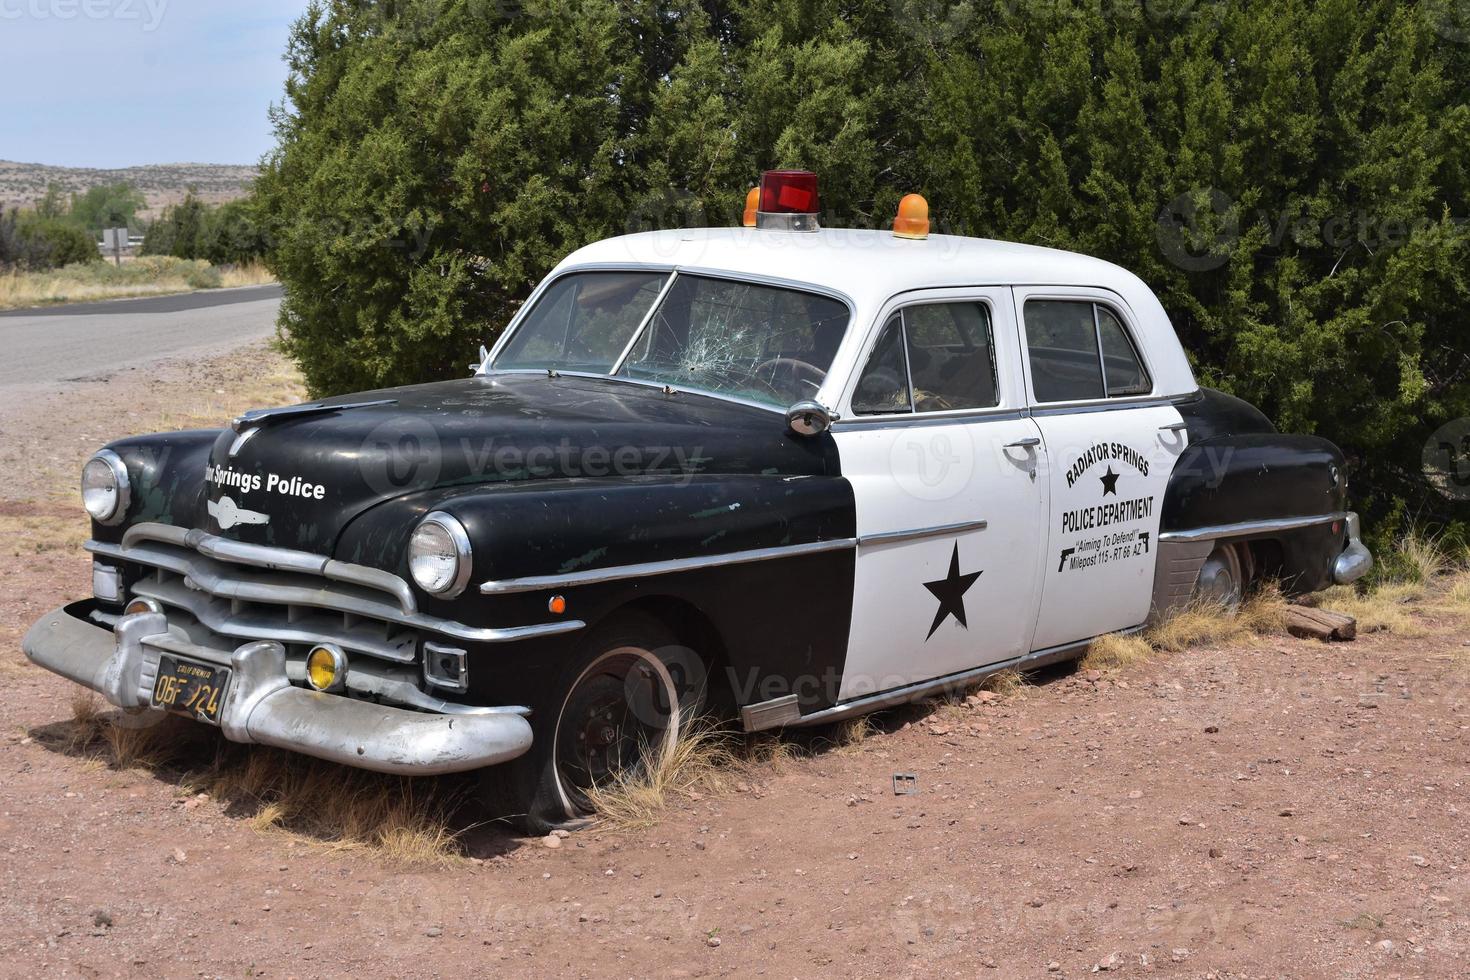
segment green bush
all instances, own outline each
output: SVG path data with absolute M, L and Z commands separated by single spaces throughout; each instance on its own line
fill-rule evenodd
M 35 211 L 11 210 L 0 223 L 0 266 L 8 266 L 29 271 L 47 270 L 73 264 L 100 261 L 97 243 L 88 232 L 62 218 L 45 217 Z
M 404 0 L 390 4 L 313 4 L 291 33 L 286 104 L 276 117 L 278 143 L 256 188 L 274 267 L 287 288 L 280 319 L 283 341 L 317 394 L 456 375 L 475 344 L 492 340 L 535 282 L 566 252 L 594 239 L 663 224 L 732 224 L 760 168 L 787 164 L 820 172 L 827 224 L 885 227 L 902 192 L 925 192 L 941 230 L 1050 245 L 1099 255 L 1134 270 L 1159 292 L 1204 381 L 1254 400 L 1284 428 L 1321 433 L 1342 445 L 1353 461 L 1354 493 L 1384 528 L 1407 519 L 1448 520 L 1454 511 L 1421 477 L 1420 449 L 1438 424 L 1470 413 L 1470 93 L 1470 23 L 1446 0 L 1156 0 L 1099 4 L 874 0 L 737 0 L 730 2 Z

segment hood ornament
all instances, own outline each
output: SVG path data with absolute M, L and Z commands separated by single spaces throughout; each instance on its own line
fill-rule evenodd
M 278 419 L 299 417 L 361 408 L 396 404 L 398 399 L 381 399 L 368 401 L 327 404 L 315 402 L 265 409 L 257 409 L 246 412 L 231 421 L 231 427 L 237 434 L 228 452 L 228 458 L 234 458 L 240 450 L 259 429 Z

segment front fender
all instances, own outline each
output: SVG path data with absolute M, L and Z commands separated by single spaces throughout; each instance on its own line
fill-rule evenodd
M 93 537 L 100 541 L 117 544 L 128 527 L 138 523 L 153 522 L 185 527 L 194 527 L 204 498 L 204 479 L 212 447 L 222 430 L 189 430 L 139 436 L 116 441 L 105 447 L 118 454 L 126 466 L 131 486 L 131 499 L 124 519 L 112 525 L 93 524 Z
M 380 567 L 408 577 L 406 549 L 413 528 L 430 510 L 448 511 L 465 525 L 474 549 L 472 582 L 461 596 L 445 601 L 422 596 L 422 610 L 469 624 L 529 624 L 556 620 L 547 603 L 553 593 L 565 596 L 568 615 L 593 625 L 627 603 L 668 602 L 699 611 L 719 636 L 737 691 L 757 691 L 773 675 L 786 684 L 840 670 L 850 624 L 853 549 L 702 568 L 692 559 L 801 544 L 852 541 L 856 531 L 851 485 L 841 477 L 758 475 L 705 476 L 554 480 L 409 494 L 378 506 L 357 517 L 343 532 L 335 558 Z M 652 563 L 674 562 L 675 570 L 656 576 L 495 595 L 481 594 L 481 583 Z M 565 658 L 565 638 L 556 643 L 528 642 L 516 671 L 542 669 Z M 811 704 L 822 704 L 829 685 L 809 684 Z M 493 676 L 494 671 L 475 671 L 477 677 Z

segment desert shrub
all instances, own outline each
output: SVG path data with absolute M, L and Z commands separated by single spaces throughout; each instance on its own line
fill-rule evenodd
M 1470 412 L 1470 331 L 1470 89 L 1470 26 L 1454 3 L 1389 0 L 1242 0 L 1238 3 L 1055 4 L 921 3 L 898 0 L 583 1 L 405 0 L 391 4 L 314 3 L 290 34 L 286 102 L 276 116 L 277 145 L 256 188 L 270 236 L 270 263 L 288 287 L 280 322 L 284 343 L 317 395 L 455 375 L 476 343 L 492 341 L 536 281 L 565 253 L 593 239 L 656 226 L 735 223 L 744 193 L 765 166 L 803 166 L 821 173 L 827 225 L 886 226 L 902 192 L 923 190 L 942 230 L 1076 249 L 1126 265 L 1157 290 L 1205 382 L 1253 400 L 1283 428 L 1324 434 L 1348 451 L 1357 501 L 1388 534 L 1407 521 L 1464 517 L 1422 479 L 1420 453 L 1431 431 Z

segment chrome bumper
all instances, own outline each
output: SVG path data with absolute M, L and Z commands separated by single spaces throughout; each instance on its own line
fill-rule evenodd
M 1356 513 L 1350 512 L 1346 516 L 1347 545 L 1334 561 L 1332 568 L 1333 582 L 1342 585 L 1351 583 L 1362 577 L 1373 567 L 1373 556 L 1360 539 L 1360 519 Z
M 293 687 L 287 679 L 284 646 L 270 641 L 249 642 L 230 652 L 197 646 L 170 632 L 163 614 L 147 612 L 122 617 L 112 632 L 85 619 L 73 606 L 58 608 L 38 621 L 23 638 L 23 651 L 32 662 L 100 693 L 109 703 L 126 710 L 160 712 L 151 706 L 151 694 L 163 652 L 233 670 L 219 717 L 224 736 L 232 741 L 276 746 L 345 765 L 400 775 L 431 775 L 471 770 L 511 760 L 525 753 L 533 743 L 529 722 L 515 709 L 484 709 L 483 713 L 450 715 L 427 713 Z

